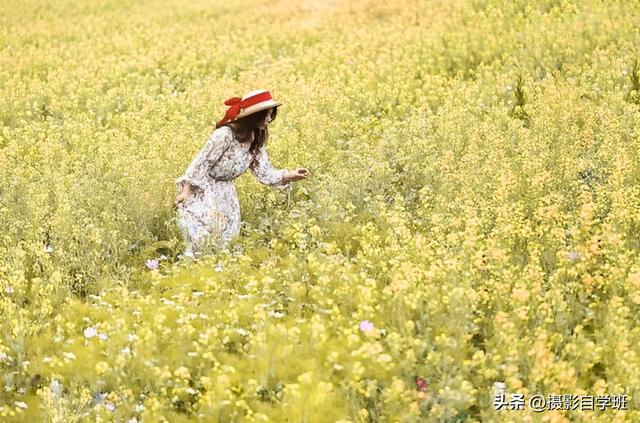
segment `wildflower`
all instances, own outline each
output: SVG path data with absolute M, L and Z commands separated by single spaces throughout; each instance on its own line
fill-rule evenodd
M 25 409 L 29 406 L 24 402 L 20 401 L 16 401 L 15 404 L 15 406 L 22 409 Z
M 361 321 L 359 327 L 361 331 L 366 333 L 371 331 L 375 328 L 374 327 L 373 323 L 367 320 L 363 320 L 365 321 Z
M 147 268 L 151 270 L 154 270 L 158 268 L 158 264 L 159 264 L 157 259 L 147 259 L 145 263 Z
M 425 400 L 429 398 L 429 394 L 426 392 L 421 391 L 417 391 L 416 393 L 416 397 L 419 399 Z
M 53 379 L 55 380 L 52 380 L 49 387 L 50 391 L 54 394 L 54 396 L 58 397 L 62 394 L 63 390 L 62 386 L 57 379 Z
M 222 266 L 222 262 L 218 262 L 217 267 L 216 265 L 215 271 L 218 272 L 222 271 L 223 267 Z
M 85 337 L 87 338 L 91 338 L 97 335 L 97 330 L 93 327 L 87 327 L 83 332 Z
M 49 245 L 46 245 L 44 249 L 45 252 L 48 253 L 52 253 L 54 249 L 53 246 Z
M 568 259 L 571 260 L 577 260 L 579 257 L 579 253 L 576 251 L 572 251 L 568 253 Z
M 167 256 L 163 254 L 163 255 L 160 256 L 160 259 L 163 260 L 167 260 L 168 258 Z
M 392 357 L 388 354 L 380 354 L 378 357 L 378 361 L 383 362 L 388 362 L 392 361 Z
M 104 361 L 98 361 L 100 362 L 96 363 L 95 368 L 96 373 L 100 375 L 105 373 L 108 371 L 109 367 L 108 363 L 107 363 Z
M 115 404 L 111 403 L 106 403 L 105 406 L 106 409 L 111 412 L 115 411 L 116 407 Z
M 107 396 L 106 393 L 100 392 L 96 392 L 93 397 L 92 404 L 93 406 L 103 403 Z
M 98 336 L 100 340 L 104 341 L 108 339 L 108 335 L 104 333 L 99 333 Z
M 191 376 L 188 368 L 184 367 L 185 366 L 180 366 L 174 371 L 175 376 L 185 379 L 189 379 Z
M 69 360 L 74 360 L 76 357 L 74 353 L 70 352 L 63 352 L 62 356 Z
M 425 391 L 427 389 L 428 385 L 428 383 L 426 379 L 419 377 L 417 378 L 416 379 L 416 386 L 417 390 L 421 391 Z

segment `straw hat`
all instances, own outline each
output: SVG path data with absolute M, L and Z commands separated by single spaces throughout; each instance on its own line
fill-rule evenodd
M 227 122 L 235 120 L 263 110 L 282 105 L 282 102 L 274 101 L 269 90 L 259 89 L 247 93 L 243 98 L 233 97 L 225 101 L 224 104 L 230 106 L 222 120 L 217 123 L 218 128 Z

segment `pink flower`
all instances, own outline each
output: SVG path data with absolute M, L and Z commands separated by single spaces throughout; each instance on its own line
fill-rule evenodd
M 425 391 L 428 386 L 428 383 L 426 379 L 422 378 L 417 378 L 416 380 L 416 384 L 417 390 L 421 391 Z
M 157 259 L 147 259 L 145 265 L 146 263 L 146 267 L 151 270 L 157 269 L 159 264 Z
M 361 331 L 366 333 L 367 332 L 371 331 L 375 328 L 374 327 L 373 323 L 367 320 L 363 320 L 362 322 L 361 320 L 359 327 Z

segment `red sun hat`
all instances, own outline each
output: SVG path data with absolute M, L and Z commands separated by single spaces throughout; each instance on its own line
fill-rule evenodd
M 223 125 L 227 122 L 235 120 L 262 110 L 268 109 L 274 107 L 280 106 L 282 103 L 273 100 L 271 93 L 267 90 L 262 89 L 258 89 L 245 94 L 243 98 L 235 97 L 230 98 L 224 102 L 225 105 L 230 106 L 227 110 L 223 119 L 217 122 L 217 128 Z

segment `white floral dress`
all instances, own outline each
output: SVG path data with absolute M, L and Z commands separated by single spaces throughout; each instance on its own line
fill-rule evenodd
M 237 140 L 228 126 L 223 126 L 214 130 L 204 147 L 200 150 L 183 175 L 176 179 L 178 193 L 182 190 L 183 183 L 188 182 L 191 186 L 191 194 L 183 204 L 178 207 L 178 223 L 187 245 L 184 255 L 200 254 L 207 246 L 226 248 L 231 240 L 239 235 L 241 218 L 239 202 L 234 181 L 238 177 L 249 168 L 258 181 L 265 185 L 280 189 L 290 188 L 291 182 L 283 183 L 287 169 L 275 169 L 271 164 L 264 146 L 254 154 L 249 152 L 251 142 L 242 143 Z

